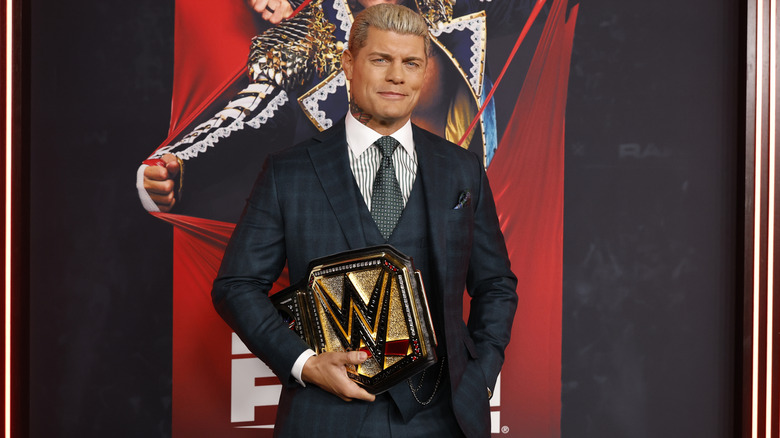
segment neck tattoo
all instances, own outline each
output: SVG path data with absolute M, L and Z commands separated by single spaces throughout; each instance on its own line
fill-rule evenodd
M 356 104 L 354 102 L 350 102 L 350 111 L 354 118 L 362 124 L 367 125 L 373 116 L 362 109 Z

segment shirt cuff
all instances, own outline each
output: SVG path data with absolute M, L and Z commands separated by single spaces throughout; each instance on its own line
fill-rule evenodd
M 302 379 L 302 371 L 305 364 L 308 359 L 316 354 L 312 349 L 308 349 L 302 353 L 295 362 L 292 367 L 291 373 L 292 375 L 298 383 L 305 387 L 306 386 Z

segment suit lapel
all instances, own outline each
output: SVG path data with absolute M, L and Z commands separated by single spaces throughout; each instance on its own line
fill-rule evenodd
M 446 214 L 450 201 L 447 196 L 442 196 L 450 184 L 451 174 L 447 171 L 446 158 L 421 129 L 414 127 L 414 139 L 417 151 L 418 163 L 418 169 L 423 179 L 423 187 L 428 208 L 429 234 L 433 250 L 433 260 L 439 276 L 439 281 L 442 286 L 446 284 L 448 263 L 446 259 L 447 249 L 446 228 L 447 230 Z
M 366 246 L 360 215 L 358 208 L 358 190 L 350 167 L 343 120 L 332 128 L 313 137 L 321 143 L 316 143 L 309 147 L 309 155 L 316 173 L 350 248 L 361 248 Z
M 350 167 L 343 120 L 332 128 L 313 137 L 318 142 L 309 147 L 308 151 L 313 166 L 341 228 L 351 248 L 361 248 L 367 245 L 365 239 L 358 201 L 358 190 Z M 451 174 L 446 167 L 446 158 L 425 132 L 414 126 L 414 139 L 417 150 L 418 166 L 424 182 L 423 187 L 429 210 L 429 233 L 434 249 L 434 261 L 442 281 L 446 279 L 447 255 L 446 230 L 446 213 L 451 207 L 452 200 L 441 194 L 450 186 Z

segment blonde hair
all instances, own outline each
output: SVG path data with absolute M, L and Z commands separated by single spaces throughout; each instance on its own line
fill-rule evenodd
M 352 25 L 348 43 L 349 49 L 355 53 L 361 48 L 365 46 L 368 35 L 368 29 L 372 27 L 384 31 L 391 31 L 399 34 L 420 36 L 424 38 L 425 52 L 427 57 L 430 49 L 430 38 L 428 32 L 428 27 L 421 15 L 404 6 L 386 3 L 382 3 L 366 8 L 357 15 Z

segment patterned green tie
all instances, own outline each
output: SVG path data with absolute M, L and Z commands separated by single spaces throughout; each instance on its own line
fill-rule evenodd
M 386 240 L 390 237 L 401 215 L 403 208 L 403 198 L 399 183 L 396 176 L 393 162 L 391 157 L 400 142 L 389 136 L 383 136 L 374 143 L 379 149 L 382 155 L 381 164 L 378 170 L 373 184 L 371 204 L 371 214 L 378 227 L 381 234 Z

